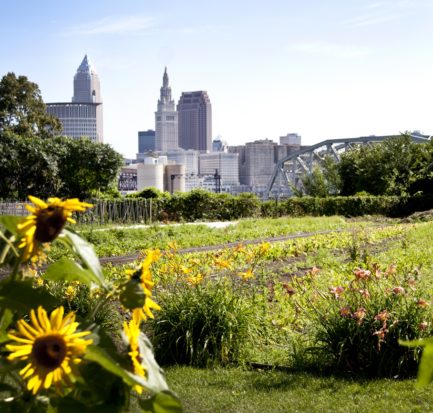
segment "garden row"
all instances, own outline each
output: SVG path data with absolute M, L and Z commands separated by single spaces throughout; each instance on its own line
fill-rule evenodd
M 431 308 L 433 287 L 433 278 L 430 274 L 433 264 L 432 256 L 433 249 L 427 241 L 433 225 L 429 223 L 417 224 L 401 224 L 378 229 L 359 229 L 354 232 L 327 234 L 272 244 L 242 245 L 222 250 L 218 253 L 194 253 L 181 255 L 177 253 L 177 246 L 174 242 L 166 249 L 152 271 L 156 282 L 155 299 L 162 307 L 145 327 L 154 344 L 157 358 L 163 364 L 186 364 L 198 366 L 256 363 L 319 371 L 343 372 L 357 375 L 376 376 L 410 376 L 416 372 L 420 351 L 400 346 L 399 339 L 408 340 L 429 336 L 433 333 Z M 119 268 L 106 268 L 107 275 L 112 279 L 125 277 Z

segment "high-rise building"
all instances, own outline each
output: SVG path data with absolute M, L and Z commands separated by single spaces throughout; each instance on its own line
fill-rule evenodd
M 239 185 L 239 153 L 214 152 L 209 153 L 204 153 L 200 154 L 199 163 L 199 167 L 200 175 L 207 175 L 218 176 L 220 188 L 224 191 L 230 190 L 230 187 Z
M 206 91 L 197 91 L 195 92 L 183 92 L 177 105 L 179 132 L 179 146 L 184 149 L 194 149 L 203 152 L 212 151 L 212 117 L 210 100 Z
M 86 54 L 74 77 L 74 94 L 72 98 L 72 102 L 47 103 L 47 112 L 58 118 L 62 125 L 62 134 L 74 138 L 79 138 L 85 136 L 96 142 L 103 142 L 103 116 L 99 77 Z
M 77 103 L 102 103 L 99 77 L 86 54 L 80 64 L 74 77 L 74 94 L 72 98 L 72 102 Z
M 153 130 L 148 130 L 146 131 L 139 131 L 138 134 L 138 153 L 144 153 L 150 151 L 155 151 L 156 144 L 156 140 L 155 131 Z
M 244 145 L 228 147 L 229 153 L 235 153 L 239 154 L 239 178 L 241 185 L 245 185 L 251 191 L 259 194 L 263 193 L 266 189 L 275 167 L 278 161 L 299 148 L 299 145 L 291 145 L 287 144 L 279 145 L 271 140 L 267 139 L 253 141 L 249 142 Z
M 178 114 L 175 108 L 175 103 L 171 95 L 171 88 L 169 85 L 169 80 L 167 72 L 167 68 L 166 67 L 163 76 L 163 84 L 160 90 L 160 98 L 158 101 L 157 110 L 155 113 L 155 151 L 164 151 L 177 149 L 179 147 L 178 134 Z

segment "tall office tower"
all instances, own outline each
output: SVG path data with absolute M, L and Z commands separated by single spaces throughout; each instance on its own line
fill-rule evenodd
M 139 131 L 138 134 L 138 153 L 141 154 L 150 151 L 155 151 L 155 131 L 153 130 L 148 130 L 146 131 Z
M 86 54 L 74 77 L 74 95 L 71 102 L 47 103 L 47 112 L 58 118 L 62 124 L 62 134 L 74 138 L 79 138 L 85 136 L 96 142 L 103 142 L 103 123 L 102 100 L 100 90 L 100 84 L 98 75 L 88 59 Z
M 212 121 L 211 104 L 208 95 L 206 91 L 198 91 L 194 92 L 183 92 L 178 103 L 177 108 L 179 116 L 179 146 L 184 149 L 193 149 L 205 152 L 212 150 Z
M 85 55 L 74 77 L 74 95 L 71 102 L 82 103 L 102 103 L 100 88 L 100 84 L 99 77 L 96 72 L 93 66 L 87 56 Z
M 178 114 L 175 108 L 175 103 L 171 96 L 171 88 L 169 85 L 169 80 L 167 72 L 167 68 L 166 67 L 163 76 L 163 85 L 160 90 L 160 98 L 158 101 L 157 110 L 155 113 L 155 151 L 162 151 L 173 150 L 179 148 L 178 135 Z

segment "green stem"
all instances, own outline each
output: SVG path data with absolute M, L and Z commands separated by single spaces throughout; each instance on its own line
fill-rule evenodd
M 101 307 L 103 304 L 107 303 L 117 290 L 117 288 L 106 294 L 106 296 L 99 301 L 94 308 L 90 316 L 90 319 L 93 320 L 98 311 Z

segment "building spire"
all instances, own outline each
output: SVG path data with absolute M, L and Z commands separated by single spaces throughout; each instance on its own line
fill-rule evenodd
M 165 68 L 163 78 L 163 87 L 168 87 L 169 81 L 168 75 L 167 72 L 167 68 L 165 65 Z
M 167 68 L 165 65 L 165 68 L 163 76 L 163 84 L 160 90 L 160 103 L 167 103 L 171 102 L 172 98 L 171 97 L 171 88 L 169 85 L 169 80 L 167 72 Z

